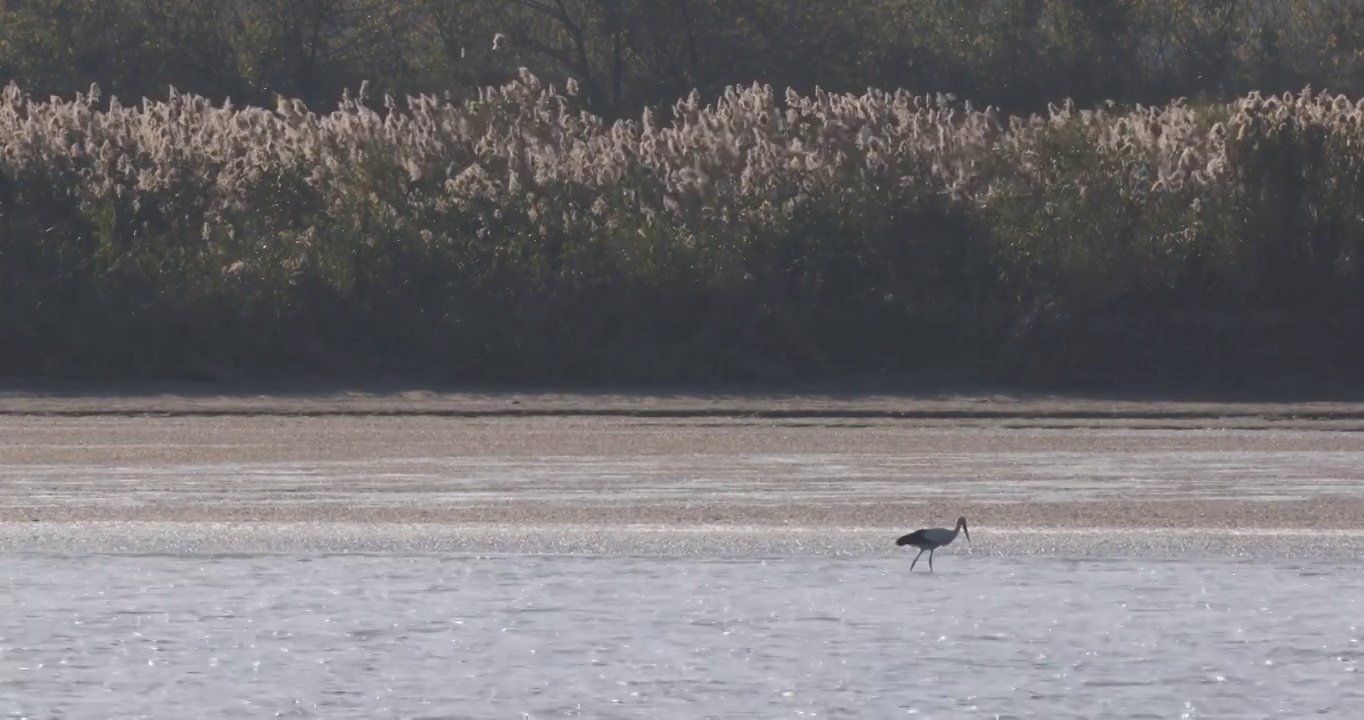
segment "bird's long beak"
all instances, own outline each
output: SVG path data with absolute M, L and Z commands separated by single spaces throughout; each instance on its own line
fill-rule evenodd
M 970 538 L 969 530 L 965 524 L 963 524 L 962 529 L 965 536 L 969 544 Z

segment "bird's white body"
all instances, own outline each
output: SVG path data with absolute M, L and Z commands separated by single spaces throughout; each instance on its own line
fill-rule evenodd
M 952 543 L 960 532 L 964 532 L 969 543 L 970 537 L 965 518 L 959 517 L 954 529 L 938 528 L 921 529 L 903 536 L 897 540 L 897 546 L 909 545 L 920 549 L 911 565 L 911 572 L 924 551 L 929 552 L 929 562 L 930 572 L 933 568 L 933 553 L 937 548 Z

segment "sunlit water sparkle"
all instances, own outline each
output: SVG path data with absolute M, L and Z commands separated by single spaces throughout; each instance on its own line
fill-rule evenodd
M 1336 561 L 1261 561 L 1077 560 L 940 554 L 934 574 L 907 572 L 908 558 L 372 555 L 294 553 L 173 555 L 12 553 L 0 556 L 6 611 L 0 614 L 0 711 L 15 717 L 116 718 L 259 717 L 568 717 L 629 718 L 690 717 L 1349 717 L 1364 706 L 1358 602 L 1364 598 L 1361 564 Z

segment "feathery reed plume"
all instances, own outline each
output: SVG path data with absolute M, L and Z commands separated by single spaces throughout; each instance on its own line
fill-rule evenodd
M 262 308 L 312 282 L 337 294 L 407 292 L 438 266 L 461 288 L 441 297 L 494 297 L 496 288 L 543 300 L 594 286 L 589 278 L 628 278 L 627 287 L 661 282 L 816 298 L 836 287 L 857 297 L 927 298 L 931 292 L 954 293 L 935 264 L 981 262 L 1000 269 L 999 289 L 1016 297 L 1067 296 L 1101 304 L 1137 294 L 1186 293 L 1198 274 L 1258 267 L 1250 285 L 1283 269 L 1269 259 L 1310 258 L 1340 277 L 1357 277 L 1364 221 L 1355 199 L 1364 191 L 1364 102 L 1312 92 L 1267 97 L 1255 92 L 1226 105 L 1079 109 L 1069 100 L 1049 106 L 1046 115 L 1006 118 L 948 95 L 872 90 L 859 94 L 777 92 L 766 85 L 730 86 L 708 105 L 695 92 L 675 103 L 666 122 L 646 110 L 639 118 L 609 123 L 581 109 L 572 79 L 561 93 L 522 68 L 515 79 L 457 103 L 431 95 L 384 98 L 381 112 L 370 108 L 367 83 L 325 115 L 280 96 L 272 109 L 219 105 L 172 88 L 165 102 L 104 100 L 97 86 L 69 101 L 26 98 L 12 83 L 0 93 L 0 190 L 0 209 L 31 227 L 63 228 L 63 242 L 89 255 L 86 272 L 132 267 L 125 258 L 150 254 L 164 261 L 182 299 L 248 293 Z M 450 328 L 502 338 L 507 324 L 481 320 L 471 305 L 439 311 Z M 931 238 L 959 233 L 971 227 L 971 250 L 955 250 Z M 901 266 L 867 270 L 866 246 Z M 1313 240 L 1292 250 L 1278 247 L 1268 233 Z M 833 277 L 832 267 L 864 267 L 862 280 Z

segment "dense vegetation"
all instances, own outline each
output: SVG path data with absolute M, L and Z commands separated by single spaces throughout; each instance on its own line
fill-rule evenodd
M 951 370 L 965 377 L 1058 382 L 1243 381 L 1291 375 L 1364 379 L 1364 267 L 1364 74 L 1364 3 L 1344 0 L 999 0 L 987 14 L 956 1 L 646 0 L 0 0 L 0 76 L 15 79 L 0 100 L 0 372 L 129 376 L 177 373 L 386 372 L 462 381 L 693 381 Z M 1309 81 L 1347 95 L 1299 91 Z

